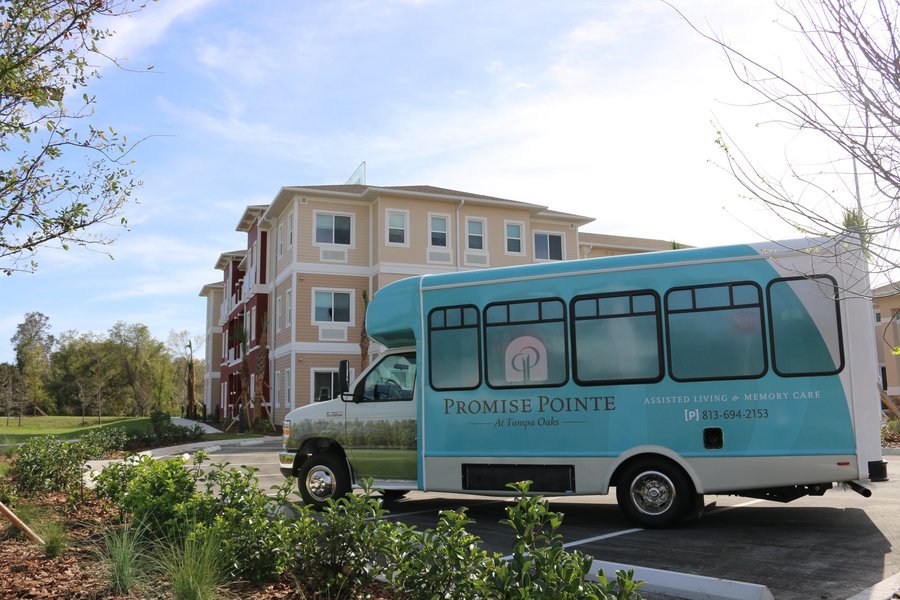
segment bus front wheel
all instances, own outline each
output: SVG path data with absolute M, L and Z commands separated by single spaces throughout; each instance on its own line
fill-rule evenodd
M 619 476 L 616 486 L 616 496 L 619 507 L 628 518 L 644 527 L 658 528 L 671 526 L 690 512 L 696 495 L 691 481 L 681 468 L 676 465 L 662 461 L 640 460 L 627 466 Z
M 318 508 L 324 507 L 329 499 L 338 500 L 351 490 L 348 471 L 345 462 L 338 456 L 328 453 L 310 455 L 303 463 L 298 472 L 298 486 L 300 494 L 306 504 Z

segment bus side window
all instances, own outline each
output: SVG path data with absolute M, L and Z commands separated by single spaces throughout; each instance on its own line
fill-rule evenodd
M 767 364 L 761 290 L 754 282 L 740 282 L 669 289 L 665 297 L 669 371 L 673 381 L 697 381 L 727 379 L 747 379 L 763 377 L 767 369 Z
M 458 390 L 475 389 L 481 385 L 479 315 L 477 307 L 470 305 L 434 308 L 429 314 L 428 323 L 428 359 L 430 386 L 436 390 Z
M 489 304 L 484 310 L 485 356 L 487 383 L 491 388 L 516 388 L 562 386 L 568 381 L 567 335 L 565 305 L 560 299 L 549 298 L 540 300 L 514 301 Z
M 773 368 L 777 374 L 784 377 L 835 374 L 843 370 L 844 360 L 837 282 L 829 276 L 813 276 L 808 278 L 796 277 L 773 280 L 767 287 L 767 297 L 769 306 L 770 332 Z
M 647 290 L 614 294 L 603 294 L 580 296 L 573 299 L 571 307 L 573 362 L 573 376 L 580 385 L 592 385 L 618 383 L 658 382 L 663 374 L 661 323 L 659 309 L 659 299 L 655 292 Z

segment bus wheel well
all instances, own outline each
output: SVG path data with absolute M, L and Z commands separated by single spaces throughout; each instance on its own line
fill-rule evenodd
M 346 460 L 346 454 L 342 446 L 333 439 L 325 438 L 314 438 L 305 441 L 299 449 L 296 455 L 294 469 L 297 470 L 307 457 L 315 454 L 326 453 L 334 454 L 342 459 Z
M 628 467 L 637 462 L 653 461 L 659 463 L 664 463 L 683 472 L 688 479 L 691 480 L 690 475 L 677 462 L 670 458 L 660 454 L 650 453 L 645 453 L 630 457 L 617 466 L 610 480 L 609 485 L 613 487 L 617 485 L 621 475 Z

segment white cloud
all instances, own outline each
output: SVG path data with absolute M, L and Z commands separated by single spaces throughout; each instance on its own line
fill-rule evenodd
M 114 58 L 133 58 L 147 48 L 158 42 L 175 22 L 198 12 L 217 0 L 163 0 L 165 1 L 151 3 L 141 11 L 135 14 L 112 18 L 102 24 L 116 33 L 110 38 L 98 45 L 105 54 Z

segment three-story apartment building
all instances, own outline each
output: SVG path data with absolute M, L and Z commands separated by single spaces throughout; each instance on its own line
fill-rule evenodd
M 222 254 L 216 267 L 223 270 L 223 304 L 219 319 L 222 329 L 222 360 L 209 362 L 210 369 L 219 369 L 221 387 L 208 386 L 208 411 L 231 415 L 241 386 L 240 345 L 235 343 L 236 331 L 250 329 L 251 350 L 267 361 L 269 389 L 263 389 L 259 404 L 276 424 L 294 407 L 334 397 L 339 360 L 350 359 L 352 375 L 359 371 L 363 363 L 360 346 L 365 307 L 364 291 L 371 299 L 381 287 L 406 276 L 673 248 L 672 242 L 578 233 L 592 218 L 549 210 L 547 206 L 429 186 L 386 187 L 359 185 L 283 187 L 268 206 L 249 206 L 237 229 L 248 233 L 247 250 Z M 267 344 L 260 344 L 259 331 L 267 332 Z M 206 292 L 208 303 L 213 302 L 214 293 Z M 373 342 L 370 353 L 380 350 Z

